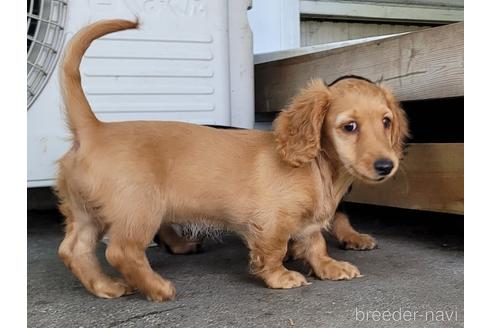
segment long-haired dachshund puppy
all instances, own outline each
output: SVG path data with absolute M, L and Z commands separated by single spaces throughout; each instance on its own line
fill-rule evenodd
M 356 278 L 360 273 L 354 265 L 329 258 L 321 230 L 329 225 L 339 241 L 358 236 L 343 215 L 334 215 L 338 204 L 354 179 L 374 183 L 386 180 L 397 170 L 407 127 L 405 115 L 390 92 L 382 87 L 361 79 L 347 78 L 327 87 L 320 79 L 312 81 L 275 120 L 273 132 L 249 130 L 221 130 L 197 125 L 174 122 L 142 121 L 108 123 L 99 121 L 92 111 L 82 89 L 79 68 L 82 56 L 93 40 L 109 33 L 137 27 L 137 23 L 123 20 L 110 20 L 95 23 L 84 28 L 74 36 L 65 53 L 61 69 L 66 114 L 73 138 L 71 149 L 60 159 L 57 186 L 61 211 L 66 218 L 66 235 L 59 248 L 59 256 L 88 290 L 99 297 L 114 298 L 130 293 L 137 289 L 152 301 L 163 301 L 175 298 L 175 290 L 171 282 L 152 270 L 145 253 L 146 247 L 161 227 L 171 224 L 204 224 L 234 231 L 240 234 L 250 250 L 250 269 L 271 288 L 292 288 L 308 284 L 303 274 L 284 268 L 283 260 L 288 251 L 295 257 L 308 263 L 318 278 L 335 280 Z M 105 258 L 122 274 L 123 279 L 111 277 L 104 273 L 95 255 L 96 244 L 103 234 L 110 236 Z

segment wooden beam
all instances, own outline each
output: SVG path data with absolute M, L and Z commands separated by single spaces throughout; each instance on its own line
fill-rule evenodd
M 381 82 L 393 90 L 400 101 L 463 96 L 464 56 L 464 23 L 457 23 L 373 41 L 284 59 L 255 65 L 255 98 L 256 111 L 261 112 L 279 111 L 287 104 L 292 96 L 312 78 L 322 78 L 329 83 L 342 75 L 353 74 L 363 76 L 372 80 Z
M 353 202 L 432 211 L 460 214 L 464 214 L 464 144 L 412 144 L 408 150 L 408 154 L 402 162 L 399 170 L 395 177 L 384 183 L 377 185 L 370 185 L 355 183 L 351 192 L 346 198 L 347 201 Z
M 300 12 L 302 16 L 320 17 L 332 19 L 375 20 L 375 21 L 406 22 L 435 23 L 446 23 L 464 21 L 464 9 L 459 7 L 428 6 L 422 5 L 403 4 L 364 2 L 353 3 L 346 1 L 338 1 L 334 0 L 326 1 L 300 0 Z
M 435 27 L 430 25 L 402 24 L 382 24 L 378 22 L 370 22 L 330 21 L 317 19 L 315 20 L 302 20 L 300 25 L 301 47 L 305 47 L 314 45 L 329 44 L 341 41 L 366 38 L 376 36 L 391 36 L 407 32 L 411 32 Z
M 380 35 L 369 37 L 348 40 L 332 42 L 323 44 L 319 44 L 302 47 L 272 52 L 260 53 L 254 55 L 254 64 L 256 65 L 300 56 L 305 55 L 317 53 L 338 48 L 346 47 L 352 45 L 370 42 L 371 41 L 379 40 L 387 38 L 398 35 L 402 35 L 410 32 L 405 32 L 401 33 L 397 33 L 388 35 Z

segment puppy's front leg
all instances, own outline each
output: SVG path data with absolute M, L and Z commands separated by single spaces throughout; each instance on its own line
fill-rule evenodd
M 286 269 L 283 264 L 283 260 L 287 252 L 289 237 L 289 233 L 278 231 L 271 231 L 267 232 L 261 231 L 256 231 L 253 233 L 248 233 L 245 238 L 250 249 L 250 266 L 252 273 L 264 280 L 264 281 L 269 288 L 280 289 L 286 289 L 298 287 L 308 284 L 304 276 L 297 272 Z
M 374 238 L 367 234 L 362 234 L 354 230 L 350 223 L 348 218 L 346 214 L 339 212 L 337 212 L 334 217 L 331 228 L 331 232 L 337 240 L 342 248 L 346 249 L 359 250 L 372 250 L 377 246 L 377 242 Z
M 326 242 L 321 232 L 320 227 L 314 230 L 309 228 L 297 235 L 293 240 L 290 251 L 294 258 L 305 260 L 312 268 L 315 275 L 319 278 L 325 280 L 348 280 L 360 276 L 360 272 L 356 267 L 349 263 L 335 260 L 329 257 L 327 251 Z

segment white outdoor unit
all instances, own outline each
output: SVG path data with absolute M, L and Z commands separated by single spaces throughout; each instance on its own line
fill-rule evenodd
M 85 25 L 101 19 L 118 18 L 133 20 L 137 17 L 141 23 L 140 29 L 114 33 L 94 42 L 85 55 L 81 67 L 83 87 L 91 105 L 98 118 L 104 121 L 139 120 L 173 120 L 207 124 L 252 128 L 254 123 L 253 58 L 251 34 L 247 19 L 247 12 L 252 0 L 108 0 L 29 0 L 28 5 L 28 61 L 27 65 L 28 133 L 28 187 L 51 186 L 56 174 L 56 161 L 69 147 L 68 132 L 63 119 L 63 112 L 58 75 L 58 63 L 62 50 L 73 34 Z

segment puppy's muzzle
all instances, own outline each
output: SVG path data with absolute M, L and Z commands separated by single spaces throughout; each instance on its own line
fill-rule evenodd
M 383 159 L 379 159 L 374 162 L 374 168 L 378 175 L 381 176 L 385 176 L 389 175 L 392 171 L 394 167 L 394 164 L 392 160 L 385 158 L 381 158 Z

